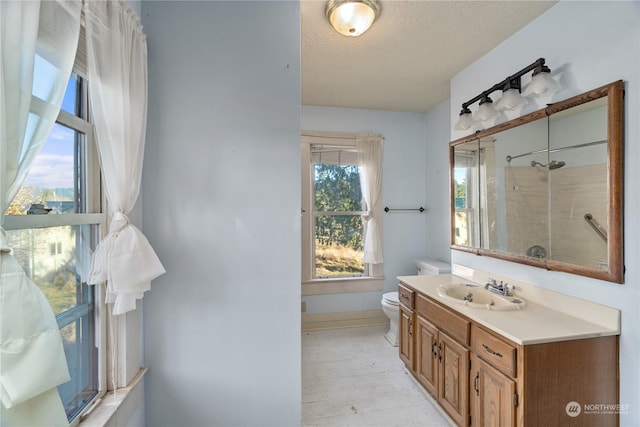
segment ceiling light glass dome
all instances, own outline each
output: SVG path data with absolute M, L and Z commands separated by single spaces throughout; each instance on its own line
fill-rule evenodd
M 343 35 L 352 37 L 359 36 L 369 29 L 372 24 L 379 14 L 380 10 L 380 6 L 376 0 L 329 0 L 325 9 L 325 13 L 331 24 L 337 32 Z

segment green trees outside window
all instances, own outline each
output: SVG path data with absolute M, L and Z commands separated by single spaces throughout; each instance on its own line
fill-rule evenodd
M 314 195 L 315 239 L 315 253 L 316 277 L 320 277 L 344 275 L 362 275 L 365 270 L 363 258 L 363 225 L 361 217 L 362 205 L 359 170 L 358 166 L 350 165 L 315 164 Z

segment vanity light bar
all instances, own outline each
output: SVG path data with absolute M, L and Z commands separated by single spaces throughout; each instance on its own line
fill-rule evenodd
M 497 83 L 490 88 L 484 91 L 463 104 L 460 114 L 460 118 L 454 129 L 463 130 L 470 128 L 474 121 L 471 118 L 471 113 L 469 106 L 479 101 L 481 105 L 491 101 L 490 94 L 498 90 L 505 92 L 512 89 L 518 91 L 518 96 L 521 91 L 521 77 L 529 72 L 533 71 L 533 76 L 543 73 L 548 77 L 550 70 L 545 64 L 545 58 L 540 58 L 531 64 L 512 75 Z M 524 94 L 530 96 L 536 96 L 547 91 L 543 88 Z M 557 90 L 558 86 L 554 80 L 555 85 L 552 89 Z M 497 110 L 494 115 L 498 115 Z M 519 103 L 520 106 L 524 104 Z

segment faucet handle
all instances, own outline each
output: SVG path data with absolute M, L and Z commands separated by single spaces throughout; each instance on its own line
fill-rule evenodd
M 493 286 L 497 285 L 497 284 L 496 280 L 492 278 L 488 278 L 488 284 L 495 285 Z
M 504 289 L 505 295 L 510 296 L 514 295 L 514 291 L 516 287 L 516 286 L 511 284 L 505 283 L 504 285 Z

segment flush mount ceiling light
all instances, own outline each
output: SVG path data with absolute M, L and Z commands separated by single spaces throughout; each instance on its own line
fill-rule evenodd
M 550 70 L 545 64 L 544 58 L 540 58 L 533 63 L 481 93 L 468 101 L 462 104 L 462 109 L 459 120 L 453 128 L 457 130 L 467 130 L 474 124 L 470 120 L 472 116 L 469 107 L 476 102 L 480 101 L 478 111 L 473 114 L 473 118 L 476 122 L 488 120 L 495 117 L 499 114 L 497 110 L 515 110 L 525 105 L 528 101 L 522 96 L 538 96 L 552 93 L 560 89 L 560 85 L 551 77 Z M 533 71 L 531 83 L 527 87 L 522 95 L 520 94 L 521 88 L 521 76 Z M 488 95 L 498 90 L 502 90 L 504 93 L 494 108 Z
M 325 14 L 328 19 L 335 30 L 339 33 L 346 36 L 359 36 L 368 30 L 380 12 L 380 6 L 377 0 L 329 0 L 326 5 Z

